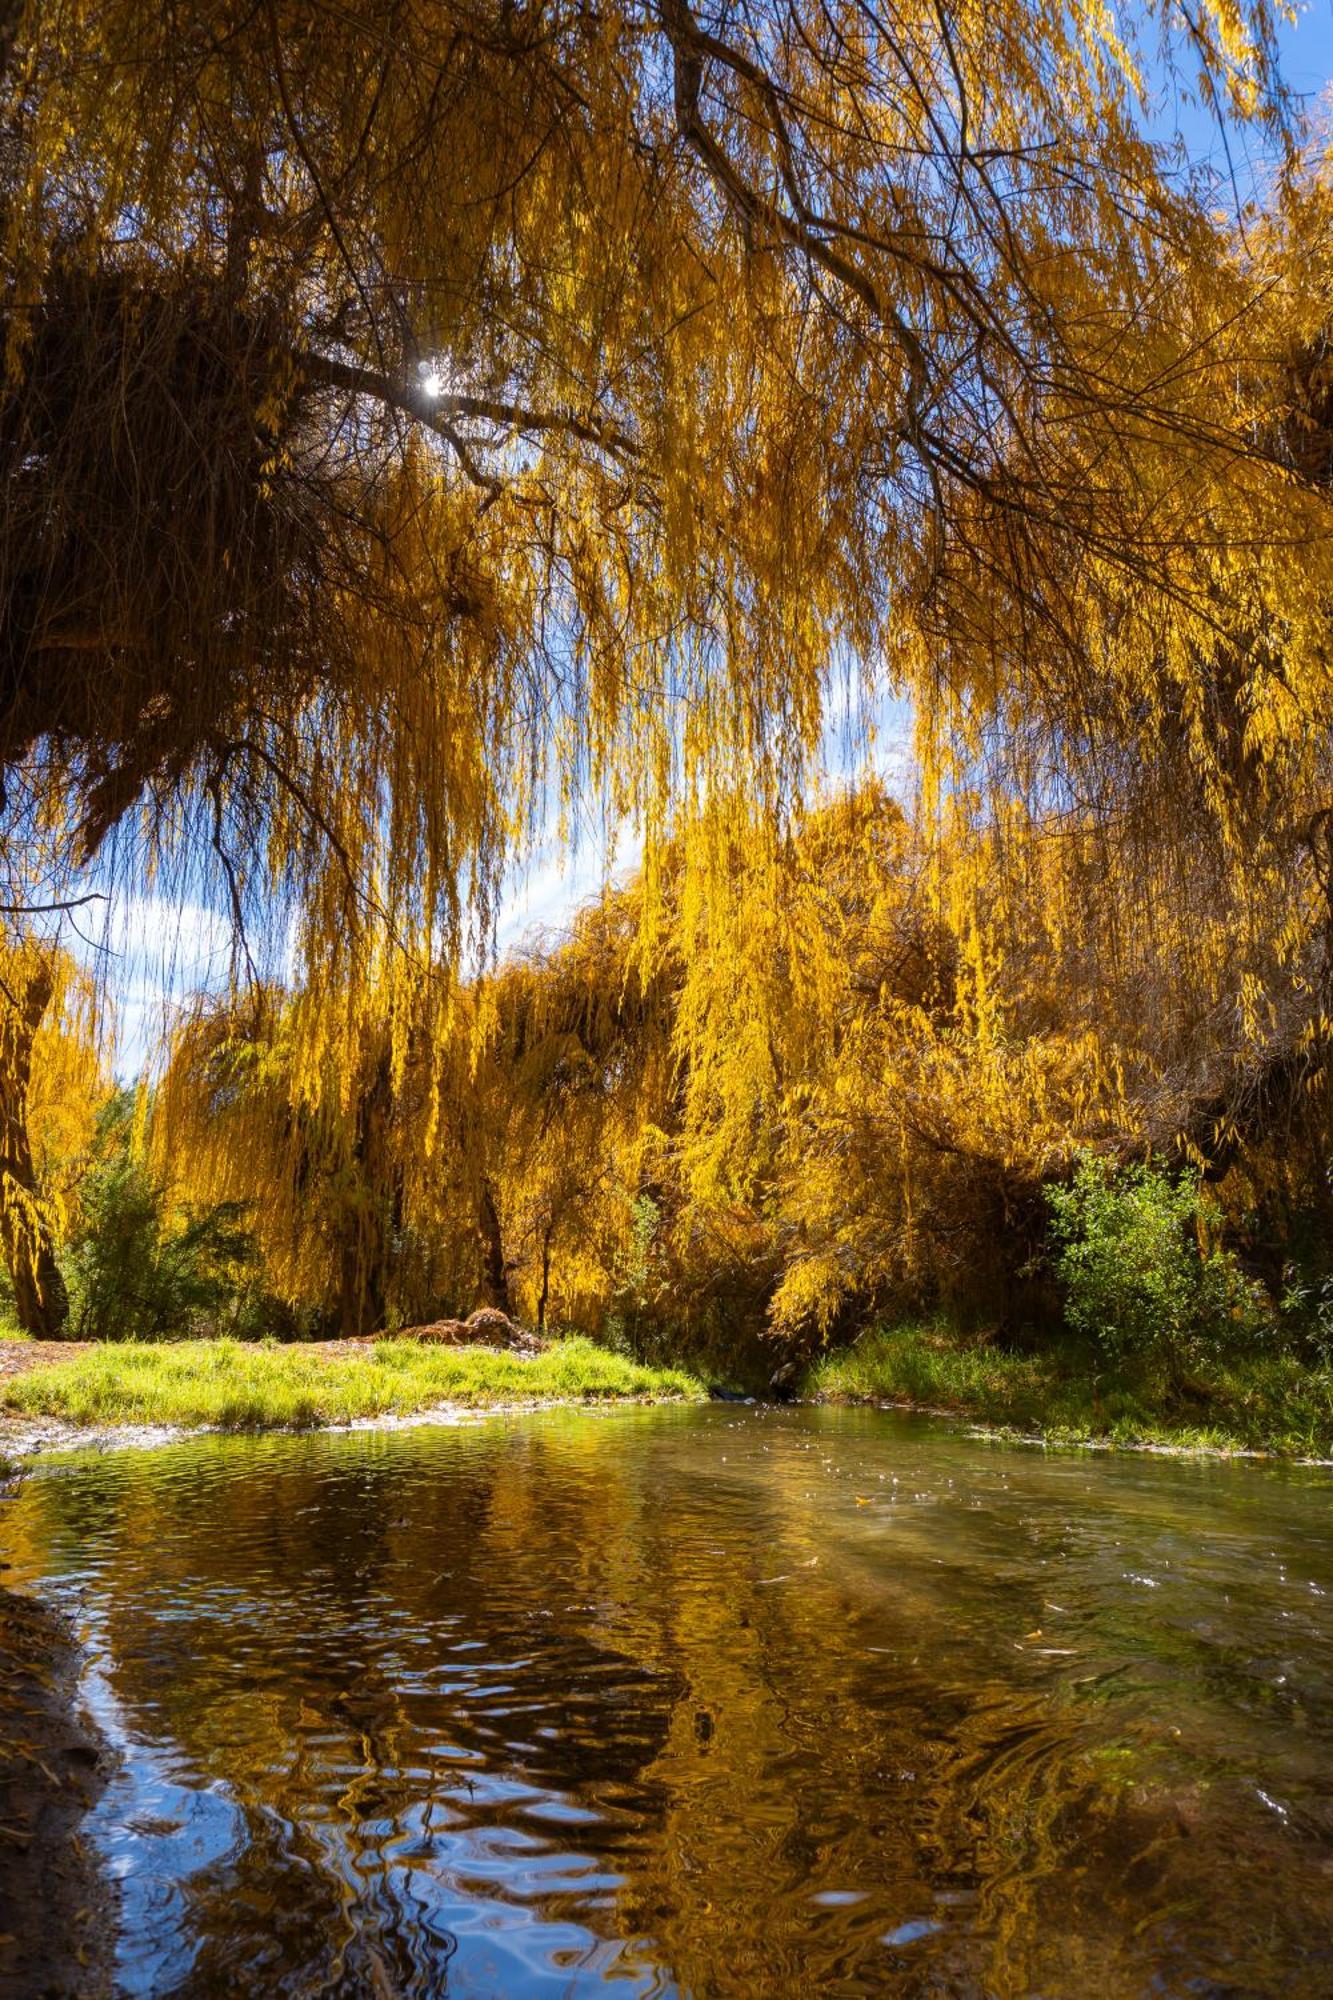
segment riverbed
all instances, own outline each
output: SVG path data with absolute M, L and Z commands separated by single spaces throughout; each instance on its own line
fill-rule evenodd
M 1042 1995 L 1327 1996 L 1333 1989 L 1333 1472 L 1326 1468 L 1064 1453 L 976 1439 L 944 1423 L 879 1411 L 714 1407 L 539 1412 L 446 1429 L 193 1439 L 172 1446 L 40 1461 L 0 1520 L 11 1582 L 68 1615 L 84 1648 L 83 1696 L 120 1762 L 86 1829 L 120 1895 L 115 1978 L 125 1995 L 580 1996 Z

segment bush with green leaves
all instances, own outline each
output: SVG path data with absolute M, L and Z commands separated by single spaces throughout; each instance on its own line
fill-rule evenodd
M 1262 1296 L 1227 1249 L 1205 1246 L 1214 1219 L 1208 1195 L 1195 1172 L 1168 1173 L 1152 1165 L 1120 1167 L 1086 1154 L 1078 1162 L 1071 1184 L 1047 1189 L 1053 1236 L 1059 1246 L 1056 1269 L 1065 1291 L 1065 1317 L 1073 1330 L 1095 1342 L 1111 1362 L 1138 1361 L 1161 1364 L 1177 1380 L 1184 1369 L 1258 1337 L 1269 1323 Z
M 261 1297 L 257 1252 L 240 1204 L 220 1203 L 197 1209 L 174 1206 L 131 1142 L 132 1100 L 122 1092 L 111 1099 L 100 1117 L 92 1162 L 80 1185 L 80 1217 L 65 1254 L 64 1267 L 72 1305 L 69 1333 L 75 1338 L 152 1340 L 211 1331 L 257 1333 L 265 1329 L 249 1325 Z

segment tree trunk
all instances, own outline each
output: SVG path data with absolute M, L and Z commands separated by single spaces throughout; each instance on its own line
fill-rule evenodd
M 12 1280 L 19 1326 L 28 1334 L 43 1338 L 60 1338 L 68 1317 L 68 1295 L 56 1261 L 49 1225 L 38 1192 L 27 1121 L 33 1041 L 54 992 L 54 978 L 50 962 L 37 959 L 26 969 L 16 968 L 13 985 L 0 999 L 0 1245 Z
M 344 1230 L 340 1259 L 336 1323 L 338 1338 L 352 1338 L 381 1331 L 385 1320 L 387 1297 L 387 1274 L 382 1231 L 375 1216 L 359 1216 Z
M 544 1337 L 549 1291 L 552 1240 L 555 1227 L 554 1220 L 548 1220 L 542 1238 L 542 1266 L 541 1285 L 536 1318 L 536 1329 L 539 1337 Z
M 491 1183 L 483 1178 L 478 1202 L 477 1233 L 481 1256 L 481 1278 L 482 1304 L 496 1308 L 512 1318 L 512 1305 L 499 1216 Z
M 386 1165 L 384 1136 L 392 1111 L 392 1076 L 387 1056 L 378 1063 L 372 1079 L 358 1101 L 350 1160 L 360 1183 L 361 1196 L 343 1224 L 337 1315 L 339 1336 L 349 1337 L 378 1332 L 384 1327 L 389 1296 L 390 1266 L 396 1221 L 401 1212 L 401 1174 Z

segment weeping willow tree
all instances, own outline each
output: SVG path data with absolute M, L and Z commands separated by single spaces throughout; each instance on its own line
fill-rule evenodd
M 526 1315 L 543 1328 L 554 1299 L 563 1318 L 598 1323 L 611 1255 L 628 1240 L 644 1145 L 667 1116 L 675 1091 L 671 989 L 663 964 L 650 974 L 641 965 L 639 896 L 626 893 L 585 914 L 556 954 L 530 954 L 460 988 L 440 987 L 386 958 L 378 981 L 203 1005 L 179 1028 L 154 1109 L 151 1138 L 160 1167 L 184 1200 L 240 1203 L 253 1218 L 276 1296 L 342 1334 L 467 1312 L 479 1303 Z
M 5 0 L 0 9 L 0 762 L 14 903 L 119 850 L 220 901 L 269 964 L 239 962 L 256 1008 L 292 940 L 307 999 L 281 1015 L 293 1079 L 271 1113 L 295 1153 L 324 1156 L 361 1234 L 341 1287 L 343 1320 L 380 1312 L 363 1286 L 410 1204 L 376 1165 L 390 1105 L 419 1104 L 425 1158 L 444 1102 L 478 1101 L 437 1065 L 481 1032 L 455 1033 L 459 953 L 489 938 L 504 871 L 538 828 L 589 807 L 645 836 L 641 932 L 667 951 L 675 854 L 716 938 L 739 844 L 779 869 L 842 677 L 909 695 L 918 717 L 928 812 L 975 834 L 974 906 L 1009 865 L 1005 815 L 1069 816 L 1101 866 L 1167 895 L 1197 852 L 1225 910 L 1249 880 L 1328 873 L 1328 337 L 1333 238 L 1328 168 L 1285 97 L 1267 1 L 1136 10 L 845 4 L 518 6 L 503 0 L 210 0 L 180 8 L 134 0 Z M 1155 124 L 1154 88 L 1185 88 L 1272 158 L 1263 213 L 1231 216 Z M 1064 963 L 1092 1000 L 1142 949 L 1130 911 Z M 727 1007 L 687 991 L 679 1020 L 699 1038 L 684 1087 L 726 1106 L 707 1036 Z M 1254 986 L 1240 1013 L 1254 1072 L 1283 994 Z M 502 1201 L 479 1217 L 491 1292 L 506 1286 Z M 688 1169 L 700 1189 L 726 1149 L 714 1135 Z M 1302 901 L 1283 967 L 1302 960 L 1312 918 Z M 1319 1045 L 1322 988 L 1292 1004 Z M 736 1044 L 758 1065 L 767 1031 L 757 1012 Z
M 15 1316 L 23 1332 L 57 1338 L 64 1328 L 69 1302 L 56 1254 L 77 1203 L 77 1186 L 84 1155 L 91 1141 L 96 1106 L 106 1087 L 98 1055 L 91 984 L 64 951 L 30 937 L 6 942 L 0 950 L 0 1248 L 13 1290 Z
M 160 838 L 192 832 L 236 914 L 295 897 L 312 958 L 346 947 L 371 918 L 397 938 L 456 941 L 467 904 L 483 923 L 506 855 L 535 819 L 589 789 L 660 837 L 673 802 L 740 770 L 770 812 L 797 795 L 835 658 L 882 664 L 953 732 L 1035 719 L 1068 750 L 1090 721 L 1155 739 L 1168 715 L 1212 811 L 1223 812 L 1228 771 L 1204 664 L 1226 650 L 1240 708 L 1278 702 L 1252 638 L 1275 606 L 1295 631 L 1321 596 L 1322 481 L 1273 422 L 1271 331 L 1287 244 L 1237 249 L 1196 186 L 1145 135 L 1145 64 L 1294 154 L 1267 6 L 1143 9 L 1139 39 L 1096 7 L 1039 19 L 1022 0 L 983 13 L 935 5 L 725 8 L 353 4 L 7 3 L 0 101 L 5 390 L 0 408 L 0 747 L 18 828 L 54 811 L 86 856 L 136 812 Z M 1299 638 L 1283 650 L 1292 707 L 1325 695 L 1322 654 Z M 1259 755 L 1279 754 L 1297 725 L 1280 712 Z
M 685 841 L 662 855 L 647 929 L 642 881 L 583 912 L 568 937 L 439 996 L 418 979 L 339 994 L 322 985 L 266 1002 L 209 1004 L 179 1033 L 155 1112 L 153 1142 L 185 1200 L 242 1202 L 254 1216 L 281 1296 L 348 1332 L 496 1303 L 539 1324 L 569 1324 L 732 1365 L 761 1331 L 799 1349 L 859 1326 L 873 1313 L 940 1307 L 1011 1329 L 1055 1320 L 1044 1192 L 1090 1150 L 1122 1164 L 1154 1156 L 1211 1174 L 1229 1225 L 1276 1297 L 1302 1229 L 1328 1238 L 1327 1160 L 1333 1140 L 1333 1099 L 1316 1033 L 1325 971 L 1319 882 L 1295 869 L 1231 878 L 1201 864 L 1187 880 L 1174 841 L 1137 837 L 1138 866 L 1104 876 L 1102 828 L 1093 814 L 1031 820 L 1019 799 L 981 825 L 957 795 L 947 816 L 904 808 L 873 782 L 798 813 L 781 852 L 739 833 L 736 802 L 714 799 Z

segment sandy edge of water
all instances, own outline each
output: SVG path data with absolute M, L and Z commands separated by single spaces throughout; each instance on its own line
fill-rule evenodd
M 389 1431 L 480 1423 L 490 1417 L 525 1415 L 558 1408 L 575 1409 L 589 1415 L 606 1415 L 625 1407 L 673 1406 L 681 1399 L 648 1395 L 589 1401 L 559 1398 L 537 1398 L 485 1405 L 447 1402 L 406 1413 L 390 1412 L 340 1422 L 299 1427 L 263 1426 L 238 1431 L 222 1427 L 118 1424 L 82 1426 L 52 1418 L 22 1418 L 0 1414 L 0 1460 L 19 1461 L 42 1453 L 152 1448 L 203 1436 L 309 1435 L 328 1432 Z M 1078 1451 L 1112 1455 L 1125 1452 L 1170 1458 L 1257 1462 L 1321 1468 L 1333 1468 L 1333 1457 L 1294 1457 L 1257 1448 L 1119 1441 L 1107 1438 L 1055 1439 L 981 1421 L 956 1410 L 897 1399 L 813 1398 L 803 1407 L 871 1408 L 945 1420 L 977 1440 L 1054 1451 Z M 779 1407 L 752 1400 L 750 1407 Z
M 54 1418 L 23 1418 L 0 1414 L 0 1459 L 19 1461 L 43 1453 L 82 1450 L 101 1452 L 130 1448 L 152 1448 L 204 1436 L 304 1436 L 365 1431 L 397 1431 L 420 1427 L 448 1427 L 479 1423 L 490 1417 L 530 1414 L 552 1409 L 572 1409 L 588 1415 L 605 1415 L 626 1407 L 676 1406 L 680 1397 L 626 1396 L 587 1401 L 565 1398 L 534 1398 L 486 1405 L 446 1402 L 406 1413 L 389 1412 L 337 1422 L 294 1427 L 277 1425 L 238 1429 L 212 1425 L 191 1426 L 120 1424 L 85 1426 Z

